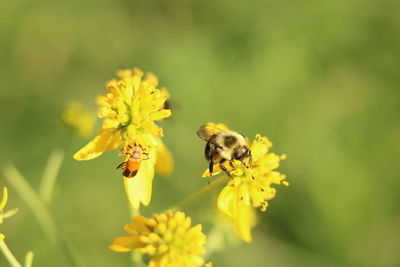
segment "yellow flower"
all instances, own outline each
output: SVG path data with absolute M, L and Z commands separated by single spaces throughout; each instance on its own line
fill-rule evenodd
M 7 187 L 3 187 L 3 195 L 2 199 L 0 203 L 0 211 L 4 211 L 3 210 L 5 207 L 7 203 L 8 199 L 8 191 Z
M 276 189 L 271 186 L 274 184 L 279 184 L 288 185 L 288 182 L 284 181 L 286 176 L 274 170 L 279 167 L 280 160 L 285 159 L 285 155 L 279 156 L 273 153 L 269 153 L 269 148 L 273 145 L 267 138 L 257 134 L 254 142 L 249 146 L 252 154 L 252 167 L 248 166 L 244 166 L 242 162 L 235 160 L 232 163 L 233 167 L 227 162 L 223 164 L 233 177 L 220 193 L 217 202 L 219 210 L 231 217 L 235 220 L 236 227 L 241 237 L 248 242 L 252 241 L 251 232 L 251 227 L 254 226 L 256 220 L 253 208 L 260 207 L 262 211 L 265 211 L 268 205 L 268 200 L 272 199 L 275 195 Z M 213 175 L 220 173 L 222 171 L 217 163 L 214 167 Z M 210 175 L 208 169 L 203 173 L 203 177 L 207 177 Z M 246 165 L 249 165 L 248 158 Z
M 90 160 L 95 158 L 107 151 L 122 147 L 122 151 L 128 151 L 130 147 L 141 146 L 148 156 L 148 160 L 143 160 L 137 173 L 133 178 L 124 178 L 124 183 L 127 194 L 131 204 L 135 209 L 139 208 L 140 204 L 148 205 L 151 199 L 152 183 L 154 175 L 154 168 L 162 174 L 167 175 L 171 172 L 173 165 L 172 157 L 167 149 L 159 137 L 163 135 L 162 128 L 158 127 L 155 122 L 171 116 L 171 111 L 163 108 L 166 100 L 166 94 L 157 89 L 158 81 L 157 77 L 149 72 L 143 79 L 143 72 L 136 68 L 134 71 L 128 70 L 118 71 L 119 80 L 112 80 L 107 83 L 108 93 L 98 97 L 97 102 L 99 105 L 98 116 L 103 119 L 102 128 L 96 137 L 74 155 L 74 159 L 79 160 Z M 125 155 L 125 162 L 129 157 L 129 155 Z
M 89 110 L 80 103 L 78 102 L 69 102 L 65 107 L 62 114 L 62 117 L 65 123 L 75 129 L 81 137 L 88 138 L 92 134 L 95 123 L 95 115 Z
M 8 199 L 8 191 L 7 187 L 3 187 L 3 194 L 2 199 L 0 202 L 0 225 L 6 217 L 7 218 L 8 218 L 16 214 L 18 210 L 17 208 L 15 209 L 9 210 L 6 212 L 4 212 L 4 209 L 7 203 Z
M 165 267 L 200 266 L 204 263 L 204 259 L 200 255 L 205 253 L 204 245 L 206 241 L 206 237 L 202 232 L 201 224 L 191 227 L 191 218 L 186 216 L 183 212 L 176 212 L 168 211 L 161 214 L 154 214 L 153 218 L 149 219 L 142 216 L 134 216 L 132 220 L 132 224 L 126 224 L 124 228 L 131 236 L 123 236 L 115 238 L 109 248 L 117 252 L 127 252 L 137 248 L 143 254 L 148 254 L 149 258 L 148 267 Z

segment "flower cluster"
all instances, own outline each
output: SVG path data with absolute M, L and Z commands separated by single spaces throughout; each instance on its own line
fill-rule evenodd
M 150 267 L 168 267 L 195 266 L 200 266 L 204 263 L 204 259 L 200 255 L 205 253 L 204 245 L 207 237 L 202 233 L 202 229 L 201 225 L 191 226 L 191 218 L 186 216 L 183 212 L 176 212 L 168 211 L 161 214 L 154 214 L 151 220 L 142 216 L 134 216 L 131 224 L 126 224 L 124 228 L 131 235 L 118 237 L 110 244 L 110 249 L 117 252 L 127 252 L 137 248 L 143 254 L 149 255 L 150 259 L 148 265 Z
M 131 204 L 135 209 L 139 208 L 140 204 L 147 205 L 150 203 L 152 188 L 152 182 L 154 175 L 154 168 L 159 169 L 161 174 L 169 174 L 172 169 L 173 162 L 170 154 L 160 138 L 163 134 L 162 129 L 154 123 L 170 116 L 172 111 L 165 109 L 165 102 L 168 95 L 164 90 L 157 89 L 158 81 L 156 76 L 149 73 L 143 79 L 143 72 L 138 69 L 133 70 L 135 71 L 127 70 L 117 72 L 118 78 L 107 83 L 108 93 L 98 97 L 97 102 L 99 105 L 98 116 L 103 119 L 102 128 L 96 137 L 74 155 L 74 159 L 79 160 L 90 160 L 95 158 L 107 151 L 122 147 L 121 151 L 126 152 L 132 147 L 140 146 L 146 152 L 149 160 L 143 160 L 140 165 L 134 178 L 124 178 L 124 183 L 127 194 Z M 124 153 L 125 156 L 124 161 L 128 160 L 130 156 L 129 153 Z
M 97 101 L 99 105 L 98 116 L 103 119 L 101 130 L 96 137 L 74 155 L 75 160 L 91 160 L 110 150 L 121 148 L 121 155 L 124 155 L 124 161 L 118 167 L 123 167 L 124 184 L 128 198 L 133 208 L 137 210 L 141 203 L 146 206 L 150 203 L 154 171 L 167 175 L 171 172 L 173 165 L 171 154 L 161 140 L 164 130 L 154 123 L 172 115 L 168 104 L 169 94 L 165 88 L 158 89 L 158 78 L 149 72 L 145 77 L 142 71 L 136 70 L 124 70 L 117 73 L 118 79 L 109 81 L 107 85 L 108 93 L 98 97 Z M 237 150 L 233 152 L 236 156 L 228 157 L 229 152 L 219 156 L 219 162 L 214 162 L 212 175 L 216 175 L 224 171 L 229 174 L 229 181 L 220 193 L 217 202 L 218 209 L 233 219 L 237 230 L 242 239 L 248 242 L 252 240 L 251 229 L 256 223 L 255 208 L 266 210 L 269 200 L 275 196 L 276 191 L 273 185 L 278 184 L 288 185 L 283 174 L 276 170 L 285 155 L 279 156 L 268 151 L 273 144 L 265 137 L 257 135 L 251 145 L 247 138 L 240 141 L 241 147 L 246 149 L 241 155 Z M 127 252 L 135 249 L 145 256 L 144 258 L 150 267 L 179 266 L 211 266 L 211 263 L 206 263 L 202 256 L 205 252 L 204 246 L 206 239 L 201 225 L 191 226 L 191 219 L 182 212 L 168 211 L 148 218 L 141 216 L 133 216 L 131 224 L 126 224 L 124 228 L 130 235 L 115 238 L 109 248 L 117 252 Z M 209 123 L 210 128 L 239 135 L 223 124 Z M 198 132 L 199 136 L 206 140 L 206 136 L 217 136 L 206 132 L 209 128 L 204 128 L 204 132 Z M 208 177 L 211 175 L 207 169 L 202 177 Z M 222 147 L 212 143 L 218 149 L 221 153 Z M 230 141 L 237 139 L 234 134 Z
M 273 153 L 269 153 L 269 148 L 273 145 L 267 138 L 260 135 L 256 135 L 255 140 L 249 146 L 252 156 L 252 167 L 248 161 L 246 165 L 239 161 L 234 159 L 231 163 L 227 162 L 223 164 L 232 177 L 220 193 L 218 199 L 218 207 L 220 211 L 229 216 L 235 220 L 236 227 L 241 237 L 248 242 L 252 241 L 251 228 L 255 223 L 255 214 L 253 208 L 261 208 L 262 211 L 265 211 L 268 205 L 268 200 L 272 199 L 276 193 L 276 189 L 271 186 L 274 184 L 278 184 L 288 185 L 288 181 L 283 180 L 287 177 L 274 169 L 279 167 L 280 160 L 285 159 L 286 155 L 279 156 Z M 214 167 L 213 175 L 223 172 L 217 163 Z M 211 175 L 208 170 L 203 173 L 203 177 L 207 177 Z M 223 129 L 228 129 L 225 125 Z

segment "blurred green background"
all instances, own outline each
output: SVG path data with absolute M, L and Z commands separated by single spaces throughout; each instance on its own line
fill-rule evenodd
M 0 77 L 1 81 L 0 100 L 0 165 L 14 164 L 28 180 L 33 187 L 37 188 L 49 156 L 54 149 L 61 149 L 65 154 L 50 210 L 62 232 L 67 235 L 88 266 L 131 266 L 129 255 L 112 252 L 106 248 L 113 238 L 123 234 L 122 226 L 131 219 L 119 172 L 114 169 L 120 161 L 116 150 L 90 162 L 75 162 L 71 156 L 88 141 L 79 137 L 62 122 L 60 114 L 68 101 L 79 101 L 96 112 L 95 96 L 105 92 L 105 82 L 115 77 L 115 70 L 136 67 L 153 72 L 160 78 L 160 85 L 169 88 L 174 115 L 171 119 L 161 123 L 165 133 L 164 140 L 174 155 L 176 167 L 170 178 L 155 177 L 152 204 L 143 210 L 145 216 L 164 209 L 208 184 L 199 176 L 208 165 L 203 157 L 204 142 L 194 134 L 199 125 L 209 121 L 222 122 L 252 138 L 257 132 L 268 136 L 274 145 L 271 151 L 288 156 L 279 169 L 288 176 L 289 187 L 280 186 L 267 212 L 260 215 L 260 224 L 253 230 L 254 242 L 239 244 L 211 255 L 210 260 L 217 266 L 400 266 L 400 165 L 398 161 L 400 157 L 400 2 L 395 0 L 279 1 L 186 1 L 182 0 L 136 1 L 46 1 L 2 1 L 0 12 Z M 0 226 L 9 246 L 20 260 L 29 249 L 35 252 L 34 266 L 69 266 L 68 262 L 50 242 L 22 199 L 9 185 L 1 172 L 0 185 L 10 187 L 9 208 L 20 207 L 19 213 Z M 203 223 L 206 231 L 211 227 L 203 215 L 212 207 L 211 199 L 216 197 L 218 189 L 186 210 L 196 223 Z M 8 266 L 1 254 L 0 266 Z

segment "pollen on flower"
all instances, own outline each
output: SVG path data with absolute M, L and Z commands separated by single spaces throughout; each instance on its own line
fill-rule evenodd
M 218 201 L 220 209 L 226 214 L 235 216 L 236 212 L 234 209 L 235 205 L 226 202 L 239 201 L 256 208 L 259 207 L 263 210 L 266 210 L 266 206 L 267 201 L 273 198 L 276 193 L 276 189 L 271 186 L 274 184 L 281 184 L 288 185 L 288 182 L 284 181 L 286 176 L 274 170 L 279 167 L 280 160 L 284 159 L 286 155 L 280 156 L 273 153 L 269 153 L 269 149 L 272 144 L 267 138 L 260 135 L 257 135 L 250 147 L 252 154 L 253 168 L 247 168 L 241 161 L 233 161 L 233 167 L 227 164 L 225 166 L 233 177 L 226 187 L 222 190 Z
M 244 217 L 251 213 L 248 209 L 258 208 L 262 211 L 266 211 L 268 206 L 268 201 L 275 197 L 277 191 L 273 186 L 274 184 L 281 185 L 289 185 L 284 174 L 275 170 L 279 167 L 280 161 L 286 159 L 286 154 L 280 156 L 269 152 L 272 145 L 268 138 L 257 134 L 253 142 L 248 144 L 250 150 L 252 155 L 252 161 L 251 165 L 248 158 L 246 162 L 235 160 L 228 162 L 226 161 L 223 165 L 232 177 L 226 186 L 222 190 L 219 195 L 217 201 L 219 210 L 231 217 L 236 221 L 237 229 L 240 229 L 239 233 L 245 241 L 250 241 L 251 237 L 249 220 Z M 220 173 L 222 170 L 217 163 L 214 167 L 213 175 Z M 202 176 L 210 176 L 207 169 Z
M 159 170 L 163 174 L 170 174 L 173 165 L 173 161 L 170 154 L 160 138 L 163 134 L 163 130 L 155 122 L 171 116 L 171 111 L 165 108 L 165 101 L 168 96 L 166 89 L 162 91 L 157 88 L 158 84 L 158 79 L 154 74 L 149 73 L 144 76 L 143 72 L 138 69 L 132 70 L 123 70 L 117 72 L 118 79 L 114 79 L 108 82 L 106 86 L 108 91 L 107 93 L 98 97 L 97 102 L 99 106 L 98 112 L 98 116 L 103 119 L 101 130 L 95 138 L 74 155 L 74 159 L 79 160 L 90 160 L 95 158 L 110 150 L 121 148 L 121 153 L 124 157 L 124 162 L 127 162 L 130 156 L 126 153 L 130 148 L 139 147 L 148 154 L 145 160 L 138 160 L 134 170 L 129 170 L 129 173 L 135 173 L 134 177 L 124 178 L 124 184 L 130 203 L 135 209 L 139 208 L 140 204 L 148 205 L 151 198 L 152 181 L 154 176 L 154 169 Z M 158 155 L 162 161 L 157 163 Z
M 205 253 L 204 245 L 207 237 L 201 231 L 201 225 L 191 226 L 191 218 L 186 216 L 183 212 L 176 212 L 168 211 L 161 214 L 155 214 L 150 219 L 140 216 L 134 216 L 132 220 L 132 224 L 125 225 L 125 230 L 132 236 L 126 236 L 115 238 L 109 248 L 117 252 L 125 252 L 137 249 L 143 254 L 148 254 L 150 258 L 148 266 L 157 266 L 161 267 L 172 266 L 200 266 L 204 263 L 204 259 L 200 256 Z
M 119 79 L 110 80 L 107 84 L 108 93 L 97 98 L 97 102 L 99 106 L 98 116 L 103 119 L 102 128 L 97 137 L 73 156 L 78 160 L 87 160 L 99 156 L 104 152 L 119 147 L 117 146 L 126 147 L 133 144 L 140 144 L 143 148 L 150 149 L 157 148 L 152 136 L 163 136 L 163 131 L 155 122 L 171 116 L 171 111 L 163 108 L 166 100 L 166 94 L 161 92 L 157 87 L 158 83 L 157 78 L 152 74 L 148 74 L 144 79 L 142 70 L 136 69 L 133 71 L 129 70 L 125 70 L 117 72 Z

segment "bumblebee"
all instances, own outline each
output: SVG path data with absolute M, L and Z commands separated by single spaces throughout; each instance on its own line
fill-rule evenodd
M 247 143 L 245 137 L 239 133 L 228 129 L 221 125 L 216 125 L 212 123 L 209 123 L 201 126 L 197 133 L 199 137 L 207 142 L 205 149 L 205 156 L 209 164 L 209 169 L 210 175 L 212 175 L 214 164 L 218 163 L 222 170 L 226 172 L 230 177 L 231 175 L 223 164 L 225 161 L 229 161 L 232 168 L 234 168 L 232 162 L 234 160 L 238 160 L 242 162 L 245 167 L 246 165 L 244 161 L 247 158 L 249 158 L 249 164 L 251 168 L 252 162 L 252 157 L 250 149 L 247 147 Z
M 116 167 L 118 168 L 116 169 L 121 168 L 123 169 L 122 175 L 127 178 L 132 178 L 136 176 L 140 167 L 142 159 L 143 160 L 149 160 L 148 155 L 145 151 L 144 153 L 142 146 L 140 144 L 138 145 L 135 144 L 134 147 L 128 145 L 129 149 L 129 152 L 125 153 L 125 154 L 129 155 L 129 159 L 124 162 L 123 162 Z M 141 156 L 144 155 L 145 157 Z

